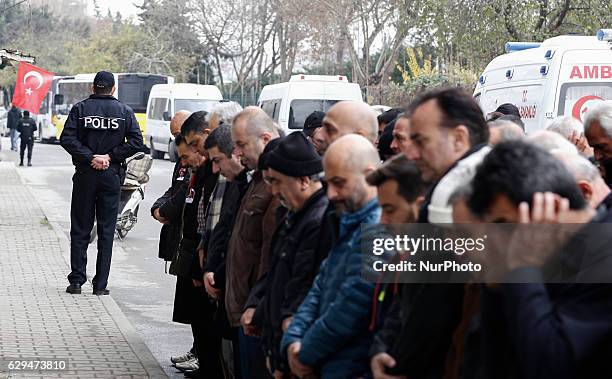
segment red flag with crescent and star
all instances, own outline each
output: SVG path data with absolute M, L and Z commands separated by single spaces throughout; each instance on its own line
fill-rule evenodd
M 47 94 L 53 79 L 54 73 L 42 69 L 33 65 L 21 61 L 18 68 L 17 79 L 14 94 L 11 103 L 17 107 L 35 114 L 39 113 L 42 102 Z

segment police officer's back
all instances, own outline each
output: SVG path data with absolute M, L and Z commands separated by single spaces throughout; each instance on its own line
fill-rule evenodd
M 76 171 L 73 177 L 73 188 L 71 210 L 71 262 L 72 272 L 68 277 L 70 284 L 66 291 L 73 294 L 81 293 L 80 286 L 86 282 L 86 261 L 89 238 L 94 221 L 94 214 L 97 219 L 98 243 L 97 272 L 92 281 L 94 288 L 94 294 L 108 294 L 106 288 L 110 266 L 111 255 L 119 201 L 120 181 L 120 165 L 127 158 L 143 149 L 143 138 L 137 121 L 131 108 L 125 105 L 112 96 L 114 89 L 114 75 L 101 70 L 94 78 L 93 93 L 89 98 L 74 105 L 69 114 L 60 138 L 61 145 L 71 155 Z
M 37 129 L 36 122 L 30 115 L 29 111 L 23 111 L 23 117 L 17 122 L 17 130 L 20 134 L 21 143 L 20 144 L 20 166 L 23 166 L 24 154 L 26 147 L 28 150 L 28 166 L 31 166 L 32 154 L 33 147 L 34 141 L 34 133 Z

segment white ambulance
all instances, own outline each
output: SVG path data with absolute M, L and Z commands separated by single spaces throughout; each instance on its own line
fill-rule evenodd
M 286 133 L 301 130 L 308 115 L 315 111 L 327 112 L 330 107 L 337 102 L 346 100 L 363 101 L 360 86 L 356 83 L 350 83 L 346 76 L 302 75 L 293 75 L 288 82 L 268 85 L 263 88 L 258 100 L 258 104 Z
M 556 117 L 570 115 L 580 119 L 594 103 L 612 99 L 612 29 L 598 31 L 597 37 L 587 36 L 561 36 L 548 39 L 541 43 L 510 42 L 505 45 L 507 53 L 492 60 L 480 77 L 475 89 L 474 96 L 481 106 L 485 115 L 494 111 L 500 104 L 511 103 L 517 106 L 520 112 L 528 133 L 546 128 Z

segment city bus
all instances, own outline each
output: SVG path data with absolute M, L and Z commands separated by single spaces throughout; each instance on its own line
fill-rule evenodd
M 57 133 L 55 125 L 55 119 L 57 116 L 57 112 L 54 106 L 54 98 L 57 93 L 58 86 L 58 82 L 63 79 L 75 78 L 72 76 L 54 76 L 53 80 L 46 97 L 43 100 L 39 112 L 35 117 L 38 127 L 38 137 L 41 143 L 47 143 L 56 141 Z
M 140 73 L 115 73 L 116 91 L 114 95 L 120 101 L 132 108 L 137 119 L 143 135 L 146 135 L 146 110 L 150 92 L 154 84 L 170 84 L 174 83 L 174 78 L 170 76 L 154 74 Z M 54 108 L 57 114 L 54 125 L 56 130 L 56 138 L 59 139 L 66 119 L 73 105 L 87 98 L 92 92 L 91 88 L 95 74 L 78 74 L 73 77 L 62 79 L 58 81 L 57 92 L 54 97 Z

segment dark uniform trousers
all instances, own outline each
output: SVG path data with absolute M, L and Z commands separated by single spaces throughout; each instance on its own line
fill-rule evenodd
M 25 151 L 27 147 L 27 155 L 28 161 L 31 161 L 32 157 L 32 153 L 34 142 L 34 138 L 32 137 L 23 137 L 25 138 L 21 138 L 20 147 L 20 157 L 22 163 L 23 161 Z
M 73 187 L 71 209 L 71 272 L 68 278 L 69 282 L 81 285 L 86 282 L 87 249 L 95 217 L 97 218 L 98 252 L 96 264 L 96 274 L 92 281 L 93 289 L 106 289 L 110 268 L 114 235 L 118 210 L 120 190 L 120 180 L 118 169 L 114 164 L 109 169 L 101 171 L 92 169 L 86 170 L 78 170 L 73 176 Z

